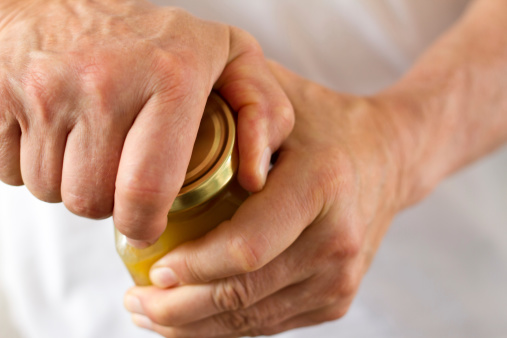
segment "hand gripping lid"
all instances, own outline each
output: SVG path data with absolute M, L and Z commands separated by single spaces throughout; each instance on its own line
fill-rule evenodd
M 206 202 L 221 191 L 232 179 L 238 167 L 238 157 L 235 145 L 236 132 L 235 121 L 230 108 L 218 94 L 212 92 L 207 101 L 183 185 L 171 208 L 170 212 L 175 212 L 191 208 Z

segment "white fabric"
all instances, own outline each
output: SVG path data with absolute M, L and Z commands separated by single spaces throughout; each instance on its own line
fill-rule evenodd
M 486 337 L 506 336 L 507 286 L 507 229 L 507 179 L 501 169 L 507 167 L 507 148 L 445 182 L 421 205 L 405 212 L 394 222 L 348 315 L 342 320 L 314 327 L 283 333 L 280 337 Z M 14 188 L 0 184 L 0 279 L 17 329 L 23 338 L 145 338 L 158 336 L 134 327 L 122 305 L 122 295 L 132 283 L 114 250 L 111 220 L 96 222 L 73 216 L 60 205 L 50 205 L 37 201 L 23 188 Z M 459 16 L 468 1 L 461 0 L 334 0 L 323 1 L 266 0 L 244 1 L 227 0 L 211 1 L 170 1 L 158 0 L 159 4 L 178 5 L 201 17 L 233 24 L 249 31 L 260 41 L 267 55 L 303 75 L 337 90 L 358 93 L 372 93 L 392 83 L 407 69 L 426 46 Z M 0 326 L 0 338 L 4 336 Z

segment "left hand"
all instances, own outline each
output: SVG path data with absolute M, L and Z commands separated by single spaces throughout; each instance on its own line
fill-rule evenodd
M 242 205 L 233 218 L 198 240 L 181 245 L 155 264 L 151 272 L 152 281 L 158 286 L 132 288 L 126 293 L 125 304 L 137 325 L 153 330 L 166 337 L 233 337 L 245 335 L 267 335 L 340 318 L 345 314 L 392 218 L 402 205 L 399 190 L 402 170 L 397 147 L 397 135 L 393 110 L 375 100 L 338 94 L 291 73 L 274 64 L 273 71 L 292 102 L 296 112 L 296 124 L 293 132 L 282 146 L 277 160 L 262 191 L 253 195 Z

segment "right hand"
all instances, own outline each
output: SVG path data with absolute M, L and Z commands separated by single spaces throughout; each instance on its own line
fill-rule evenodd
M 150 276 L 154 286 L 134 287 L 125 296 L 125 305 L 137 325 L 153 330 L 166 338 L 213 337 L 230 337 L 270 335 L 298 327 L 308 326 L 339 318 L 346 313 L 393 217 L 406 205 L 406 191 L 413 186 L 403 174 L 405 170 L 402 152 L 404 133 L 411 133 L 414 129 L 405 128 L 405 116 L 416 111 L 392 109 L 398 102 L 381 96 L 361 97 L 332 91 L 273 64 L 273 71 L 295 107 L 296 123 L 293 131 L 281 147 L 264 189 L 246 200 L 229 221 L 224 222 L 201 238 L 180 245 L 152 266 Z
M 98 219 L 113 215 L 116 227 L 138 247 L 154 242 L 165 228 L 167 214 L 182 184 L 206 100 L 212 88 L 218 90 L 238 114 L 238 129 L 240 158 L 239 179 L 244 188 L 257 192 L 264 184 L 270 155 L 291 131 L 294 119 L 291 105 L 267 67 L 260 47 L 250 35 L 234 27 L 201 20 L 179 9 L 158 7 L 144 0 L 124 1 L 107 0 L 98 2 L 49 0 L 4 0 L 0 6 L 0 166 L 0 179 L 7 184 L 24 185 L 39 199 L 49 202 L 63 202 L 68 209 L 78 215 Z

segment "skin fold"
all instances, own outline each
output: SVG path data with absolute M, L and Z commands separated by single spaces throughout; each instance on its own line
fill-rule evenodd
M 504 33 L 507 28 L 507 4 L 500 1 L 485 0 L 473 2 L 462 18 L 429 49 L 403 78 L 391 87 L 371 97 L 359 97 L 337 93 L 302 78 L 275 64 L 271 68 L 294 106 L 296 117 L 294 130 L 280 148 L 278 158 L 264 188 L 245 202 L 231 220 L 222 224 L 202 238 L 178 247 L 153 266 L 150 279 L 158 286 L 133 288 L 126 294 L 125 305 L 137 325 L 153 330 L 166 337 L 227 337 L 269 335 L 342 317 L 347 311 L 393 217 L 401 210 L 421 200 L 445 177 L 507 142 L 507 100 L 504 94 L 507 83 L 507 39 Z

